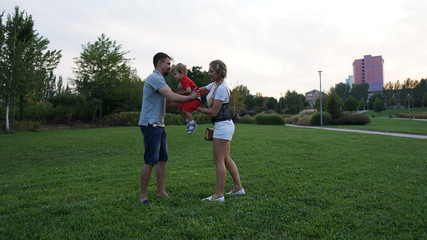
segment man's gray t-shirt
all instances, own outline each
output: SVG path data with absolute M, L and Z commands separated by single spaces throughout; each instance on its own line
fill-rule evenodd
M 143 97 L 142 101 L 141 114 L 139 120 L 139 126 L 147 126 L 150 124 L 156 125 L 164 128 L 164 121 L 166 106 L 166 98 L 157 91 L 163 87 L 168 86 L 164 78 L 160 72 L 155 69 L 152 74 L 149 75 L 145 81 L 143 89 Z

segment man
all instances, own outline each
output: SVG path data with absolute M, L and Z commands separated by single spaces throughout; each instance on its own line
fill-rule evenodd
M 139 201 L 145 205 L 149 204 L 147 190 L 153 167 L 156 165 L 155 170 L 157 185 L 157 196 L 161 197 L 168 196 L 165 187 L 166 164 L 168 159 L 167 142 L 166 133 L 164 127 L 164 121 L 166 106 L 172 106 L 182 102 L 194 99 L 200 95 L 194 91 L 189 95 L 180 95 L 173 92 L 166 83 L 164 77 L 168 75 L 170 69 L 171 59 L 167 54 L 160 52 L 153 57 L 153 62 L 155 69 L 151 75 L 146 78 L 143 89 L 143 96 L 141 112 L 139 123 L 143 135 L 145 148 L 144 159 L 144 164 L 141 171 L 141 192 Z

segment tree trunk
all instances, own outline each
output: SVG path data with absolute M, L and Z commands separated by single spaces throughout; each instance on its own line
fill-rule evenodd
M 24 97 L 25 96 L 21 95 L 19 97 L 19 103 L 20 117 L 20 121 L 23 121 L 24 119 L 24 109 L 23 104 L 24 106 L 23 100 L 24 102 Z
M 9 133 L 10 132 L 9 125 L 9 115 L 8 117 L 9 113 L 9 103 L 7 103 L 6 106 L 6 116 L 5 121 L 6 119 L 6 125 L 5 129 L 6 133 Z

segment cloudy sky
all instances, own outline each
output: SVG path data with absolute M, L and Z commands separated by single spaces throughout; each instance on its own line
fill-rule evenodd
M 62 50 L 63 56 L 55 74 L 62 75 L 64 79 L 73 78 L 74 58 L 79 56 L 82 50 L 82 45 L 95 42 L 102 33 L 122 46 L 122 50 L 129 51 L 128 57 L 133 59 L 132 64 L 137 70 L 140 77 L 144 79 L 153 71 L 152 58 L 157 51 L 165 52 L 174 58 L 174 63 L 182 62 L 188 66 L 202 66 L 206 71 L 210 60 L 221 59 L 227 64 L 228 74 L 227 81 L 231 86 L 246 85 L 253 95 L 258 92 L 265 96 L 278 98 L 289 90 L 301 93 L 320 88 L 318 70 L 322 70 L 322 89 L 326 90 L 352 75 L 352 64 L 354 60 L 370 54 L 374 56 L 382 55 L 384 62 L 384 72 L 385 82 L 401 80 L 427 78 L 427 0 L 301 0 L 297 1 L 281 0 L 141 0 L 1 0 L 1 10 L 8 14 L 12 14 L 16 5 L 34 18 L 35 28 L 39 34 L 50 40 L 50 49 Z

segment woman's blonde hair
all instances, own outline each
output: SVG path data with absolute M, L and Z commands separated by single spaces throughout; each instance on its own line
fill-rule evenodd
M 220 81 L 215 83 L 216 86 L 215 87 L 211 96 L 207 101 L 207 105 L 208 107 L 212 107 L 214 98 L 214 95 L 217 89 L 223 82 L 227 75 L 227 68 L 225 64 L 225 63 L 220 60 L 214 60 L 208 65 L 211 67 L 215 70 L 216 70 L 218 77 L 219 75 Z
M 178 64 L 174 66 L 171 70 L 172 74 L 174 72 L 182 73 L 181 74 L 187 75 L 188 71 L 186 65 L 182 64 L 183 63 L 178 63 Z
M 216 71 L 218 75 L 221 79 L 221 81 L 225 79 L 227 75 L 227 68 L 225 64 L 225 63 L 220 60 L 214 60 L 208 65 L 211 67 Z

